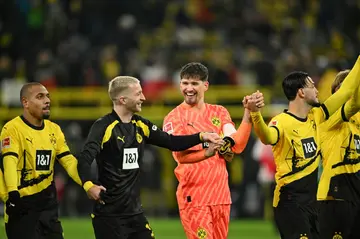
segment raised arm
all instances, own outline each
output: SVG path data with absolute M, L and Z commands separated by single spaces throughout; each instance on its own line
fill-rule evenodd
M 241 124 L 235 133 L 231 134 L 231 137 L 234 139 L 235 143 L 233 147 L 231 148 L 234 153 L 240 154 L 245 148 L 248 142 L 251 132 L 252 127 L 251 120 L 250 111 L 246 108 L 245 107 L 244 114 Z
M 325 117 L 325 119 L 327 119 L 333 114 L 344 104 L 345 104 L 358 88 L 360 81 L 360 58 L 359 56 L 353 67 L 348 75 L 342 83 L 341 87 L 323 103 L 322 107 Z
M 268 126 L 265 122 L 260 112 L 261 111 L 254 111 L 250 113 L 251 115 L 252 120 L 255 132 L 263 144 L 269 145 L 274 145 L 277 143 L 281 136 L 281 132 L 278 126 L 277 127 L 277 123 L 276 119 L 271 121 L 272 126 Z
M 263 96 L 261 92 L 257 91 L 256 93 L 252 94 L 252 96 L 245 96 L 243 103 L 245 107 L 249 109 L 251 118 L 254 128 L 256 134 L 259 138 L 263 144 L 269 145 L 275 145 L 281 137 L 282 131 L 280 127 L 279 129 L 278 123 L 276 119 L 272 120 L 269 126 L 266 124 L 260 112 L 260 108 L 264 107 L 264 100 Z

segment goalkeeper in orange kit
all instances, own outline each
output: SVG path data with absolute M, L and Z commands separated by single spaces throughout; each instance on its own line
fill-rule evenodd
M 229 113 L 223 106 L 204 103 L 204 95 L 207 90 L 209 85 L 208 78 L 208 71 L 205 66 L 199 63 L 189 63 L 182 68 L 180 74 L 181 79 L 180 86 L 180 90 L 184 97 L 184 102 L 171 111 L 165 118 L 163 126 L 163 130 L 173 135 L 189 134 L 200 131 L 205 130 L 218 133 L 219 135 L 228 136 L 223 139 L 228 143 L 222 147 L 211 144 L 200 144 L 190 149 L 179 152 L 173 152 L 173 156 L 178 165 L 175 170 L 175 174 L 179 182 L 178 188 L 176 194 L 180 212 L 180 216 L 187 238 L 193 238 L 222 239 L 227 238 L 230 215 L 231 200 L 230 191 L 228 183 L 228 174 L 225 160 L 230 161 L 234 156 L 233 152 L 237 153 L 241 153 L 246 146 L 251 130 L 250 114 L 246 109 L 243 120 L 238 130 L 236 130 L 232 121 Z

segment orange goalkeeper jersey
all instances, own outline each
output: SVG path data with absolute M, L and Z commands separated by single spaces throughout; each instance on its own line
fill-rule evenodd
M 179 182 L 176 195 L 180 210 L 187 207 L 194 207 L 208 205 L 231 204 L 230 190 L 228 183 L 228 173 L 226 167 L 226 162 L 219 154 L 196 163 L 181 163 L 179 159 L 182 152 L 173 152 L 173 158 L 177 161 L 178 165 L 175 170 L 175 174 Z M 182 103 L 170 112 L 165 118 L 163 126 L 163 130 L 171 134 L 178 135 L 184 135 L 191 134 L 202 131 L 213 132 L 223 135 L 222 129 L 224 125 L 229 123 L 234 124 L 231 119 L 229 112 L 224 107 L 217 105 L 205 104 L 205 108 L 203 111 L 195 110 L 185 103 Z M 206 143 L 191 147 L 188 152 L 194 152 L 202 150 L 206 147 Z

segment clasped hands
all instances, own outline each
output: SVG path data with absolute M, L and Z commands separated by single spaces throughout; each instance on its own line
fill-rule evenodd
M 235 144 L 234 140 L 230 137 L 226 137 L 222 138 L 216 133 L 212 133 L 204 132 L 206 133 L 202 133 L 202 138 L 204 142 L 208 142 L 208 148 L 205 149 L 205 157 L 210 157 L 214 156 L 217 152 L 221 155 L 222 155 L 225 160 L 229 162 L 231 162 L 235 154 L 231 151 L 231 147 Z
M 259 91 L 257 91 L 252 94 L 244 97 L 242 102 L 244 107 L 250 111 L 253 112 L 258 112 L 261 108 L 265 106 L 263 94 Z

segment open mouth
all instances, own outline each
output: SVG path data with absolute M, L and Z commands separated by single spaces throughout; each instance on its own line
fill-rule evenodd
M 49 112 L 50 110 L 50 106 L 47 106 L 42 109 L 42 110 L 46 112 Z
M 186 96 L 191 97 L 196 95 L 196 94 L 192 92 L 193 93 L 185 93 Z

